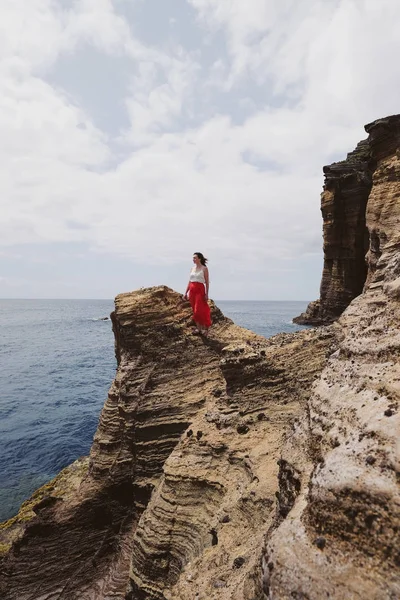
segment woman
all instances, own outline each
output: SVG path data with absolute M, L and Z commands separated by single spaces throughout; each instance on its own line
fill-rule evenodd
M 211 325 L 211 320 L 210 309 L 208 305 L 209 281 L 209 274 L 207 266 L 207 260 L 202 253 L 196 252 L 193 256 L 194 267 L 191 270 L 189 280 L 184 297 L 185 301 L 189 297 L 193 312 L 193 316 L 196 326 L 195 333 L 199 333 L 208 334 L 208 330 Z

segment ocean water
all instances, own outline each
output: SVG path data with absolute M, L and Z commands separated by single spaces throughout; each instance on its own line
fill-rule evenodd
M 20 505 L 33 491 L 56 475 L 59 471 L 79 457 L 88 454 L 101 410 L 116 369 L 113 334 L 110 320 L 101 320 L 113 310 L 113 300 L 0 300 L 0 522 L 16 514 Z M 237 323 L 266 337 L 282 332 L 292 332 L 302 328 L 291 323 L 291 319 L 306 308 L 307 302 L 222 302 L 216 302 L 223 312 Z

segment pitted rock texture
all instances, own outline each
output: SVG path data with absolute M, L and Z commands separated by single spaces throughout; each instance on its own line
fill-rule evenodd
M 193 335 L 190 305 L 168 287 L 157 287 L 117 296 L 112 316 L 118 368 L 100 418 L 89 459 L 77 463 L 36 493 L 16 518 L 2 525 L 0 532 L 1 565 L 0 588 L 1 600 L 89 600 L 130 597 L 135 598 L 193 598 L 193 589 L 208 589 L 207 597 L 239 598 L 261 582 L 257 572 L 265 529 L 273 518 L 280 450 L 295 418 L 302 412 L 312 383 L 321 371 L 335 342 L 331 328 L 277 336 L 269 341 L 235 325 L 212 305 L 213 326 L 209 338 Z M 191 577 L 199 579 L 195 585 L 188 582 Z
M 309 403 L 309 417 L 301 422 L 295 435 L 283 450 L 283 457 L 306 482 L 287 516 L 268 538 L 263 560 L 264 598 L 275 599 L 304 598 L 315 600 L 323 598 L 365 600 L 393 600 L 400 597 L 400 347 L 400 116 L 380 120 L 367 126 L 372 157 L 376 164 L 371 191 L 366 210 L 366 221 L 371 245 L 367 253 L 368 275 L 365 292 L 353 301 L 338 321 L 340 342 L 338 350 L 332 354 L 314 390 Z M 283 482 L 282 495 L 288 486 Z
M 135 536 L 131 567 L 131 599 L 163 599 L 221 598 L 241 600 L 253 599 L 260 584 L 258 571 L 264 534 L 275 519 L 275 503 L 278 492 L 278 463 L 282 446 L 287 436 L 292 434 L 293 423 L 302 413 L 312 385 L 335 342 L 333 329 L 328 328 L 275 337 L 269 340 L 258 337 L 231 342 L 221 349 L 219 370 L 220 380 L 207 396 L 205 403 L 165 463 L 161 481 L 139 523 Z

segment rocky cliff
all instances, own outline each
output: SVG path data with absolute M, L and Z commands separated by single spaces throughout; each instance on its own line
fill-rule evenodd
M 283 450 L 283 458 L 293 471 L 302 473 L 304 483 L 289 516 L 268 538 L 263 562 L 264 578 L 264 593 L 266 598 L 344 598 L 378 600 L 400 598 L 400 592 L 400 417 L 399 413 L 400 381 L 400 116 L 379 120 L 367 126 L 371 156 L 376 166 L 366 209 L 366 225 L 370 242 L 366 255 L 368 268 L 364 292 L 353 301 L 338 321 L 340 345 L 331 356 L 315 386 L 309 404 L 309 413 L 299 427 L 295 438 L 291 439 Z
M 323 221 L 323 241 L 324 261 L 319 300 L 310 303 L 305 313 L 295 318 L 294 322 L 304 324 L 317 325 L 330 323 L 339 317 L 352 300 L 362 292 L 367 276 L 366 254 L 370 244 L 366 222 L 366 207 L 372 184 L 372 176 L 376 164 L 371 151 L 370 138 L 358 143 L 355 150 L 347 155 L 347 159 L 324 167 L 325 182 L 321 200 L 321 210 Z
M 0 597 L 5 600 L 123 598 L 167 598 L 220 597 L 251 598 L 261 581 L 259 575 L 264 533 L 275 519 L 275 503 L 278 492 L 278 463 L 284 438 L 305 409 L 312 383 L 324 366 L 335 339 L 330 328 L 278 336 L 269 341 L 235 325 L 213 306 L 213 331 L 208 339 L 191 334 L 191 309 L 176 292 L 163 287 L 117 296 L 112 318 L 119 367 L 100 418 L 89 460 L 79 461 L 38 492 L 22 508 L 18 516 L 0 527 L 0 540 L 2 553 Z M 291 501 L 282 498 L 283 506 Z
M 132 600 L 226 600 L 345 599 L 393 600 L 400 597 L 399 401 L 400 397 L 400 117 L 390 117 L 368 125 L 368 152 L 362 143 L 351 160 L 366 167 L 363 183 L 351 171 L 348 182 L 359 195 L 352 208 L 346 204 L 344 213 L 363 222 L 362 243 L 369 242 L 366 253 L 359 236 L 344 264 L 349 288 L 360 291 L 349 275 L 357 272 L 357 262 L 366 255 L 368 265 L 361 278 L 364 289 L 333 325 L 265 339 L 235 325 L 213 305 L 213 331 L 208 339 L 191 334 L 189 307 L 178 294 L 163 286 L 117 296 L 112 317 L 118 368 L 101 416 L 89 458 L 77 461 L 46 486 L 37 491 L 14 519 L 0 525 L 0 597 L 5 600 L 92 600 L 124 598 Z M 349 248 L 353 237 L 344 215 L 342 225 Z M 343 165 L 335 184 L 344 198 Z M 371 186 L 366 205 L 362 207 L 364 185 Z M 339 225 L 332 222 L 323 229 L 325 237 Z M 335 286 L 329 287 L 326 297 L 335 303 Z

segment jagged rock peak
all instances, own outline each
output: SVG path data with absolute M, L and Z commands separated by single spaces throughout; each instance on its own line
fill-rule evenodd
M 359 170 L 363 171 L 368 169 L 368 164 L 371 159 L 370 144 L 369 146 L 368 138 L 359 142 L 354 150 L 348 153 L 345 159 L 323 167 L 323 171 L 325 176 L 325 186 L 330 183 L 330 178 L 338 177 L 342 174 L 351 174 Z

